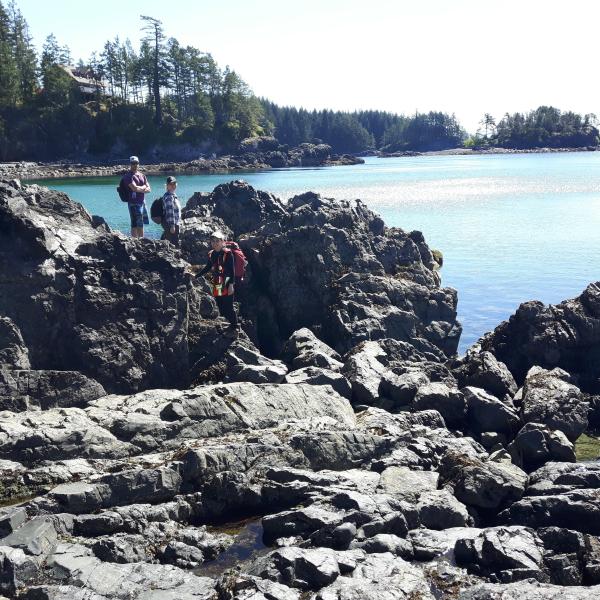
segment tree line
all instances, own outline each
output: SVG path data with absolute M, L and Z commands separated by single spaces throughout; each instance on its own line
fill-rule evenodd
M 483 117 L 481 130 L 469 138 L 454 115 L 438 112 L 401 115 L 383 111 L 346 112 L 285 107 L 255 96 L 247 84 L 233 69 L 220 67 L 210 54 L 167 36 L 160 21 L 150 16 L 140 16 L 143 34 L 138 49 L 127 39 L 114 38 L 87 59 L 75 61 L 68 47 L 51 35 L 45 40 L 41 53 L 36 51 L 27 23 L 14 0 L 5 5 L 0 1 L 0 160 L 47 159 L 91 156 L 121 158 L 131 153 L 142 154 L 154 147 L 187 148 L 196 153 L 234 152 L 242 139 L 262 135 L 274 135 L 283 144 L 294 146 L 304 142 L 323 142 L 331 145 L 334 151 L 357 153 L 375 149 L 389 152 L 439 150 L 461 146 L 523 148 L 550 146 L 590 146 L 599 143 L 595 115 L 579 115 L 549 107 L 541 107 L 527 114 L 507 114 L 497 123 L 488 113 Z M 75 63 L 80 72 L 96 84 L 93 92 L 84 92 L 64 67 Z
M 476 134 L 464 141 L 467 147 L 494 147 L 516 149 L 549 148 L 566 148 L 595 147 L 599 142 L 598 120 L 594 114 L 580 115 L 571 111 L 563 112 L 556 108 L 549 106 L 542 106 L 525 114 L 517 112 L 512 114 L 507 113 L 497 122 L 488 112 L 484 115 L 480 123 L 480 128 Z

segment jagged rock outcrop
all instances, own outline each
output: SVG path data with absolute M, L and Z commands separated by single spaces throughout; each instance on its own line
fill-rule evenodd
M 420 232 L 406 233 L 398 229 L 386 228 L 382 220 L 359 201 L 334 201 L 310 192 L 294 197 L 285 205 L 270 194 L 256 190 L 244 182 L 237 181 L 219 186 L 210 194 L 195 194 L 184 210 L 184 215 L 215 219 L 215 226 L 223 222 L 237 236 L 250 262 L 248 281 L 239 294 L 243 314 L 254 324 L 256 338 L 261 348 L 271 355 L 279 355 L 288 336 L 302 327 L 308 327 L 337 352 L 345 353 L 360 341 L 390 337 L 413 344 L 419 349 L 438 356 L 450 356 L 455 353 L 461 329 L 456 320 L 456 294 L 454 290 L 439 287 L 438 265 Z M 186 254 L 191 261 L 197 254 Z
M 506 364 L 518 383 L 522 383 L 530 367 L 537 366 L 547 369 L 561 368 L 577 378 L 578 385 L 586 392 L 600 393 L 600 282 L 590 283 L 581 295 L 574 299 L 566 300 L 560 304 L 546 306 L 538 301 L 526 302 L 519 307 L 516 313 L 481 340 L 481 348 L 492 353 L 499 360 Z

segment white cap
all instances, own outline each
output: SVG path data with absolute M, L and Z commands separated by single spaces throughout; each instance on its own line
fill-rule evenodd
M 140 162 L 138 157 L 134 155 L 135 156 L 130 156 L 130 160 L 129 158 L 130 163 L 138 163 Z
M 222 232 L 217 230 L 217 231 L 212 232 L 210 235 L 210 237 L 216 239 L 225 240 L 225 236 Z

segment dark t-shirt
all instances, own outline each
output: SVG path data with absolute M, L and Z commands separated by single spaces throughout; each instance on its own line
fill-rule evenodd
M 132 183 L 140 187 L 147 185 L 147 180 L 144 174 L 138 171 L 134 173 L 130 171 L 123 178 L 124 183 L 128 187 Z M 134 192 L 130 190 L 130 197 L 129 204 L 135 204 L 140 205 L 144 203 L 144 198 L 145 194 L 138 192 Z

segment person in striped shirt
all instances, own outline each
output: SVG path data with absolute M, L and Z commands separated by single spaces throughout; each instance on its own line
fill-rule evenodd
M 161 223 L 163 227 L 163 234 L 161 238 L 167 240 L 177 247 L 179 246 L 179 241 L 181 214 L 181 206 L 176 194 L 177 182 L 175 177 L 169 176 L 166 181 L 166 191 L 162 198 L 163 204 L 163 215 Z

